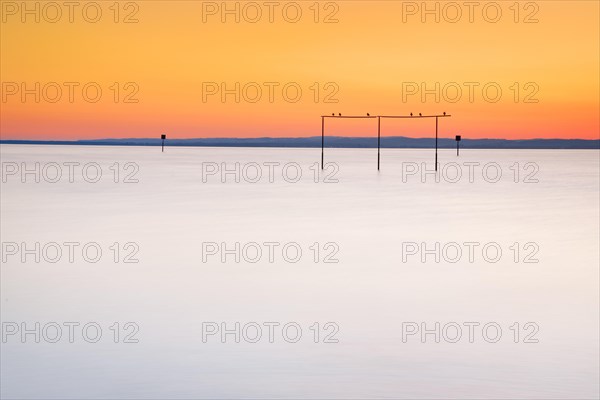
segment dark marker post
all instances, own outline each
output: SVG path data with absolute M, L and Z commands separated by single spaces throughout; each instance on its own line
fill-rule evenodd
M 435 117 L 436 123 L 436 127 L 435 131 L 436 135 L 435 142 L 435 171 L 439 170 L 438 169 L 438 116 Z
M 162 151 L 163 153 L 164 151 L 164 142 L 166 138 L 166 134 L 161 134 L 162 146 L 161 145 Z
M 456 135 L 455 138 L 456 142 L 457 156 L 459 156 L 459 143 L 461 140 L 461 135 Z
M 324 167 L 324 124 L 325 118 L 326 117 L 322 116 L 322 142 L 321 140 L 322 147 L 321 164 L 321 168 L 323 171 Z
M 380 169 L 380 119 L 381 117 L 379 116 L 377 117 L 378 121 L 378 147 L 377 162 L 377 166 L 378 172 Z

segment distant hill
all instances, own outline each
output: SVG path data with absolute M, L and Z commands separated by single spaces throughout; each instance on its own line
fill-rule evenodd
M 299 148 L 316 148 L 321 147 L 321 136 L 315 137 L 289 138 L 207 138 L 185 139 L 166 139 L 165 146 L 236 147 L 276 147 Z M 517 140 L 495 139 L 462 139 L 460 147 L 464 149 L 600 149 L 600 140 L 566 139 L 537 139 Z M 55 145 L 95 145 L 136 146 L 161 146 L 161 139 L 146 138 L 129 138 L 127 139 L 107 139 L 64 141 L 25 140 L 0 140 L 0 144 L 32 144 Z M 377 148 L 377 137 L 349 137 L 329 136 L 325 138 L 325 148 Z M 435 139 L 429 138 L 413 138 L 395 136 L 393 137 L 381 137 L 381 148 L 431 148 L 435 146 Z M 456 148 L 456 143 L 453 139 L 441 138 L 438 142 L 438 148 Z

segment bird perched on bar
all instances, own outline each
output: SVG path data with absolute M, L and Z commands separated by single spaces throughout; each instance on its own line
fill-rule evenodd
M 342 114 L 340 113 L 337 115 L 342 116 Z
M 335 116 L 334 112 L 333 114 L 332 112 L 332 116 Z
M 446 112 L 443 112 L 444 117 L 446 114 Z
M 421 112 L 420 114 L 419 112 L 419 116 L 422 116 Z
M 367 112 L 367 116 L 370 116 L 369 112 L 368 114 Z
M 411 118 L 413 115 L 412 111 L 410 114 Z

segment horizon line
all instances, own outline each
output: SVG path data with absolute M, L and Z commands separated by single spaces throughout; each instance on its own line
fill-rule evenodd
M 7 139 L 0 138 L 0 143 L 20 141 L 18 142 L 83 142 L 106 141 L 131 140 L 138 140 L 161 141 L 160 137 L 146 137 L 105 137 L 86 139 L 82 138 L 78 139 L 27 139 L 23 138 Z M 321 139 L 321 135 L 309 136 L 287 136 L 281 137 L 267 136 L 245 137 L 171 137 L 167 135 L 166 141 L 181 140 L 260 140 L 268 139 L 269 140 L 285 140 L 296 139 L 300 140 L 313 139 Z M 600 141 L 600 137 L 592 139 L 580 138 L 541 137 L 513 139 L 488 137 L 482 138 L 467 138 L 463 136 L 461 141 L 483 141 L 487 140 L 502 141 L 538 141 L 542 140 L 581 141 Z M 396 135 L 392 136 L 381 136 L 381 139 L 390 138 L 399 138 L 411 140 L 435 140 L 435 137 L 413 137 L 407 136 Z M 377 136 L 351 136 L 329 135 L 324 138 L 362 139 L 377 139 Z M 450 140 L 455 141 L 454 137 L 440 137 L 439 140 Z

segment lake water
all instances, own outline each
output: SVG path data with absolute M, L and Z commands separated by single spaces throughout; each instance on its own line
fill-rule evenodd
M 202 148 L 112 147 L 2 145 L 1 227 L 2 245 L 1 288 L 1 397 L 6 398 L 494 398 L 599 398 L 599 333 L 600 153 L 595 150 L 480 150 L 440 150 L 439 183 L 435 181 L 433 149 L 383 149 L 378 173 L 376 149 L 325 149 L 325 171 L 319 171 L 320 149 Z

